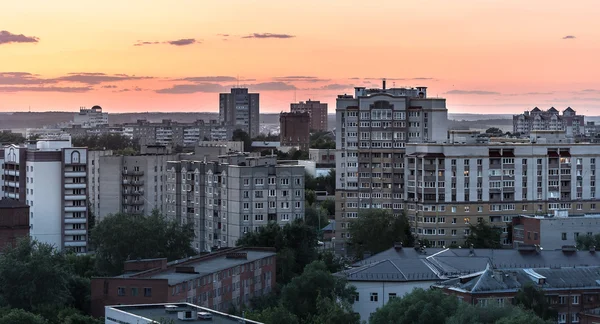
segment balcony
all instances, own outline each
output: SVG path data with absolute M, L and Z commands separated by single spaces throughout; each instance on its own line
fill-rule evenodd
M 144 194 L 144 190 L 142 189 L 138 190 L 123 190 L 123 195 L 128 195 L 137 196 L 142 195 Z
M 9 181 L 5 182 L 6 186 L 10 187 L 19 188 L 20 186 L 19 182 L 13 181 Z
M 87 234 L 87 230 L 83 229 L 68 229 L 63 233 L 66 235 L 85 235 Z
M 85 189 L 87 187 L 86 183 L 65 183 L 64 188 L 67 189 Z
M 87 220 L 86 218 L 74 217 L 67 217 L 64 219 L 64 223 L 67 224 L 83 224 L 87 222 Z
M 66 171 L 65 170 L 64 175 L 67 178 L 71 178 L 86 177 L 87 175 L 87 173 L 86 172 L 76 171 Z
M 125 179 L 122 181 L 123 185 L 128 185 L 139 186 L 144 184 L 144 181 L 142 180 L 131 180 Z
M 132 206 L 139 205 L 143 205 L 144 203 L 144 201 L 142 200 L 125 200 L 123 204 L 126 205 L 134 205 Z
M 65 195 L 64 199 L 68 201 L 81 200 L 87 200 L 86 195 L 67 195 L 69 194 Z
M 64 208 L 65 212 L 85 212 L 87 209 L 87 207 L 85 206 L 65 206 Z
M 85 247 L 87 244 L 87 242 L 85 241 L 65 241 L 64 243 L 65 247 Z
M 4 170 L 4 174 L 6 175 L 15 176 L 20 176 L 20 172 L 16 170 Z
M 5 195 L 9 198 L 15 199 L 19 199 L 19 193 L 5 193 Z
M 122 173 L 125 176 L 142 176 L 144 175 L 144 171 L 137 171 L 127 170 L 123 170 Z

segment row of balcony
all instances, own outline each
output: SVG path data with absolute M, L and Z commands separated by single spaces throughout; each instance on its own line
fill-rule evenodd
M 85 177 L 87 176 L 87 172 L 81 171 L 65 171 L 64 173 L 64 177 L 67 178 L 74 178 Z
M 127 170 L 123 170 L 122 173 L 123 176 L 142 176 L 144 175 L 144 171 L 139 171 Z
M 122 182 L 123 185 L 128 185 L 139 186 L 144 184 L 144 181 L 142 180 L 132 180 L 124 179 Z

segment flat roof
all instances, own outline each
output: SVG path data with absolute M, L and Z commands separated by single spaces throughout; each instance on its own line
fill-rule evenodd
M 170 319 L 174 321 L 174 323 L 205 323 L 228 324 L 234 324 L 244 323 L 242 318 L 240 317 L 216 311 L 208 308 L 202 307 L 187 303 L 170 303 L 166 304 L 154 304 L 107 306 L 117 311 L 121 311 L 141 317 L 147 320 L 153 320 L 158 322 L 165 319 Z M 213 317 L 212 320 L 201 320 L 203 319 L 187 320 L 183 321 L 178 319 L 178 312 L 165 312 L 165 305 L 174 305 L 182 310 L 191 310 L 199 312 L 206 312 L 211 313 Z M 245 323 L 254 324 L 260 324 L 262 323 L 245 319 Z M 107 316 L 109 315 L 107 311 Z
M 134 273 L 132 277 L 148 279 L 167 279 L 169 285 L 173 285 L 198 278 L 233 267 L 276 255 L 276 252 L 264 251 L 242 250 L 244 251 L 238 251 L 248 254 L 246 259 L 227 258 L 225 254 L 211 259 L 199 260 L 196 262 L 187 263 L 181 262 L 182 266 L 189 267 L 194 267 L 195 273 L 177 273 L 175 267 L 176 269 L 177 264 L 172 264 L 175 266 L 162 272 L 146 276 L 142 275 L 138 276 Z

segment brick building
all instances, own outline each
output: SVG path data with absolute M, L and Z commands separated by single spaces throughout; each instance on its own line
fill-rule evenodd
M 9 199 L 0 199 L 0 250 L 2 250 L 8 246 L 15 246 L 18 239 L 29 236 L 29 206 L 22 202 Z
M 93 278 L 91 284 L 92 315 L 98 317 L 104 316 L 104 307 L 110 305 L 145 304 L 187 302 L 217 310 L 227 310 L 230 306 L 245 304 L 253 297 L 268 293 L 275 284 L 276 254 L 273 248 L 235 248 L 174 261 L 167 263 L 166 259 L 150 259 L 129 261 L 125 263 L 123 275 L 109 278 Z
M 280 138 L 281 146 L 299 146 L 301 150 L 308 150 L 310 143 L 310 115 L 307 113 L 280 113 Z
M 310 130 L 315 131 L 328 131 L 328 108 L 327 103 L 322 103 L 319 101 L 314 101 L 309 99 L 309 100 L 305 102 L 293 103 L 290 106 L 290 111 L 293 113 L 308 113 L 310 117 Z
M 557 323 L 580 323 L 580 315 L 588 310 L 592 310 L 600 307 L 600 287 L 597 283 L 600 279 L 600 267 L 596 266 L 583 267 L 545 268 L 504 269 L 496 269 L 489 267 L 484 271 L 448 280 L 432 287 L 441 289 L 448 294 L 456 295 L 461 301 L 480 306 L 489 306 L 493 305 L 502 306 L 511 304 L 517 292 L 527 285 L 532 284 L 543 290 L 552 308 L 558 312 Z

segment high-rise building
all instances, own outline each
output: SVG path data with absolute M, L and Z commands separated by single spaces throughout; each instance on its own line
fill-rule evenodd
M 513 116 L 513 133 L 519 133 L 522 135 L 529 136 L 530 132 L 540 130 L 565 131 L 566 136 L 586 136 L 584 117 L 583 115 L 577 115 L 575 111 L 570 107 L 566 108 L 561 115 L 559 111 L 553 107 L 552 107 L 545 111 L 540 110 L 540 109 L 536 107 L 530 111 L 526 111 L 522 114 Z
M 211 120 L 207 122 L 202 120 L 186 123 L 176 122 L 169 119 L 164 119 L 160 122 L 154 123 L 144 120 L 139 120 L 135 123 L 127 123 L 118 126 L 122 129 L 122 134 L 142 144 L 151 145 L 169 145 L 173 147 L 179 146 L 186 147 L 194 147 L 198 142 L 206 140 L 215 141 L 223 141 L 231 139 L 233 132 L 233 127 L 228 127 L 216 120 Z
M 382 89 L 367 89 L 363 87 L 356 87 L 354 95 L 339 95 L 337 99 L 336 117 L 336 249 L 341 253 L 347 252 L 348 229 L 352 220 L 358 216 L 358 211 L 370 208 L 382 208 L 389 209 L 395 214 L 402 214 L 405 197 L 405 177 L 404 168 L 406 144 L 433 141 L 444 141 L 447 137 L 447 117 L 446 100 L 439 98 L 427 98 L 427 91 L 426 87 L 408 88 L 396 88 L 386 89 L 384 80 Z
M 217 161 L 169 161 L 166 175 L 167 179 L 166 208 L 168 217 L 184 223 L 193 222 L 196 234 L 194 247 L 201 251 L 208 251 L 217 247 L 232 247 L 243 234 L 273 222 L 283 225 L 304 216 L 304 167 L 296 165 L 288 165 L 278 164 L 275 156 L 252 157 L 237 152 L 219 157 Z
M 292 103 L 290 108 L 292 113 L 308 113 L 310 117 L 310 131 L 328 131 L 328 107 L 327 103 L 322 103 L 319 101 L 313 101 L 309 99 L 307 102 Z
M 600 144 L 574 143 L 563 135 L 556 135 L 555 131 L 532 131 L 532 140 L 499 138 L 483 143 L 464 138 L 459 141 L 443 143 L 423 143 L 407 144 L 405 172 L 406 186 L 406 198 L 403 206 L 409 217 L 413 229 L 419 238 L 427 239 L 436 246 L 462 245 L 470 232 L 469 225 L 483 222 L 502 228 L 502 245 L 511 246 L 509 235 L 513 218 L 521 214 L 553 215 L 557 211 L 564 211 L 575 217 L 597 213 L 596 173 L 600 171 Z
M 87 180 L 87 148 L 71 148 L 71 142 L 70 138 L 61 140 L 41 140 L 27 147 L 20 147 L 13 144 L 0 149 L 0 163 L 2 167 L 2 186 L 0 192 L 2 197 L 20 201 L 30 206 L 30 235 L 39 241 L 51 244 L 59 249 L 70 248 L 81 254 L 87 252 L 88 201 Z
M 108 126 L 108 113 L 102 111 L 101 107 L 96 105 L 89 109 L 84 108 L 80 108 L 80 112 L 75 114 L 74 117 L 73 124 L 81 126 L 83 128 L 92 128 L 102 126 Z
M 280 140 L 281 146 L 297 146 L 302 150 L 308 150 L 310 145 L 310 115 L 305 112 L 292 112 L 288 113 L 280 113 Z
M 230 93 L 221 93 L 219 97 L 219 119 L 227 126 L 231 126 L 235 129 L 240 129 L 246 132 L 253 138 L 259 135 L 260 129 L 260 122 L 259 93 L 249 93 L 247 88 L 232 88 Z

